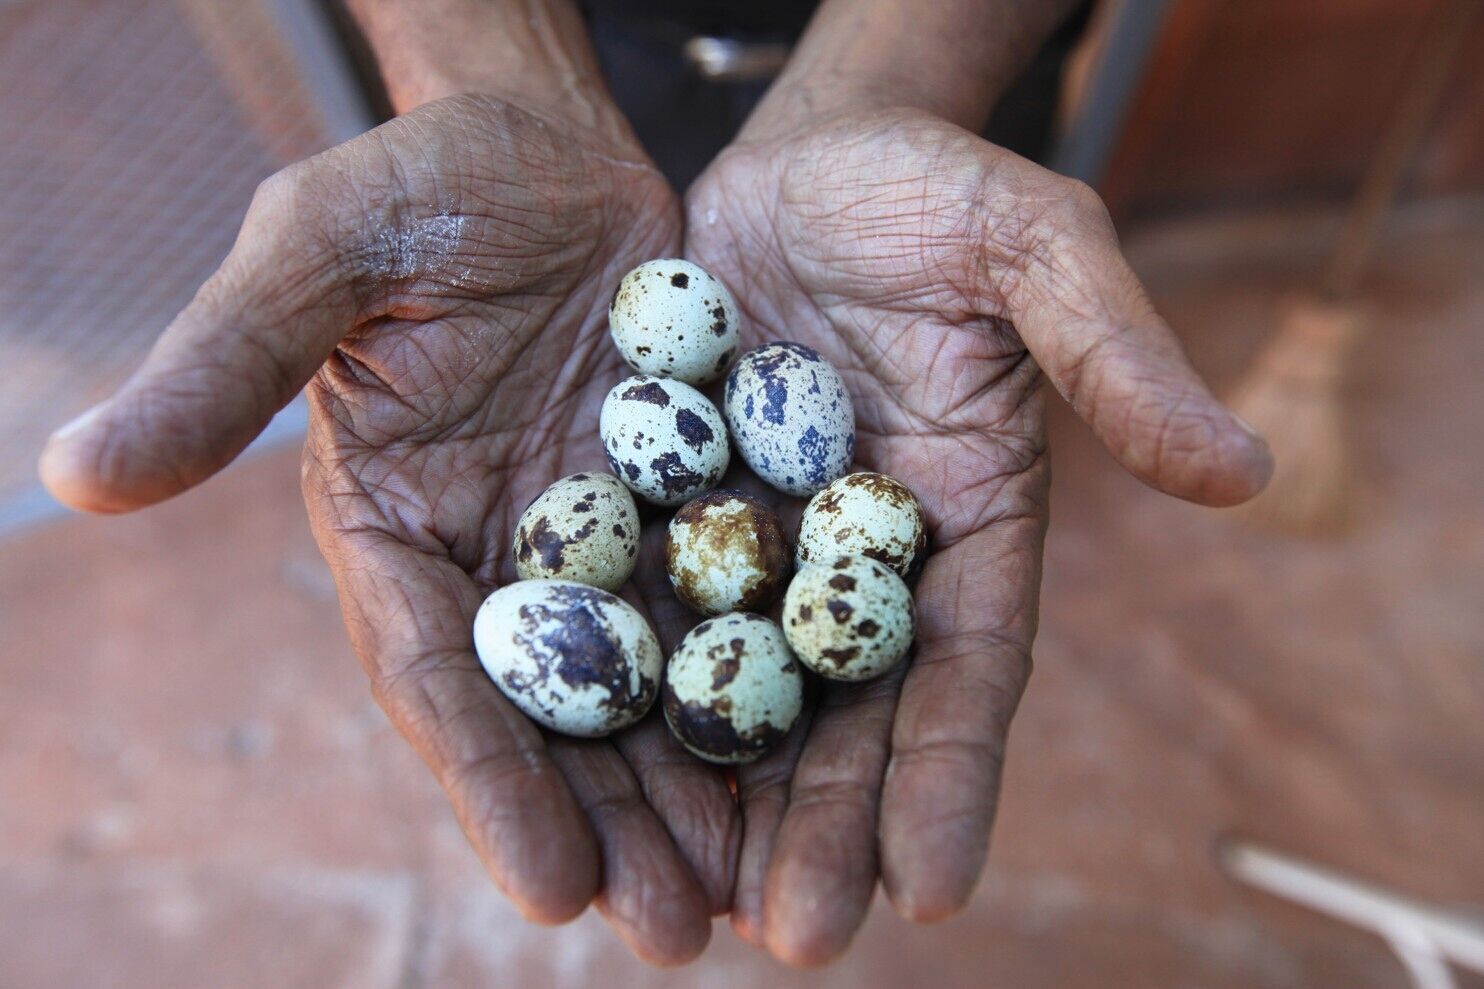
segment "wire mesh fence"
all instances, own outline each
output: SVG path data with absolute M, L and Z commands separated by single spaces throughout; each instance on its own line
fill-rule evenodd
M 278 0 L 25 0 L 0 5 L 0 270 L 0 523 L 37 502 L 34 460 L 49 431 L 99 399 L 135 367 L 153 340 L 227 252 L 256 184 L 279 167 L 334 143 L 336 127 L 322 113 Z

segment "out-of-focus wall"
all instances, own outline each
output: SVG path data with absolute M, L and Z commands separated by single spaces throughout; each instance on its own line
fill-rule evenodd
M 1126 216 L 1230 204 L 1258 204 L 1301 199 L 1338 200 L 1353 188 L 1398 101 L 1417 55 L 1428 20 L 1447 0 L 1171 0 L 1099 188 L 1117 214 Z M 1448 92 L 1416 162 L 1411 190 L 1421 195 L 1484 189 L 1484 127 L 1478 126 L 1484 95 L 1484 20 L 1479 17 L 1451 75 Z M 1116 5 L 1140 0 L 1114 0 L 1104 5 L 1103 17 Z

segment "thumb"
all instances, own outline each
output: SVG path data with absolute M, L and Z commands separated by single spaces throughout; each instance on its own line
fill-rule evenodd
M 161 336 L 141 366 L 115 394 L 53 434 L 40 457 L 39 472 L 55 498 L 75 509 L 97 512 L 126 512 L 161 501 L 203 481 L 234 459 L 307 382 L 356 319 L 353 286 L 316 216 L 305 178 L 312 165 L 306 162 L 279 173 L 260 185 L 229 256 Z
M 1189 362 L 1172 330 L 1155 312 L 1141 284 L 1122 256 L 1108 213 L 1095 193 L 1083 184 L 1071 181 L 1047 209 L 999 300 L 1042 370 L 1115 458 L 1134 475 L 1161 491 L 1202 504 L 1225 507 L 1246 501 L 1261 491 L 1272 474 L 1272 459 L 1264 440 L 1216 399 Z

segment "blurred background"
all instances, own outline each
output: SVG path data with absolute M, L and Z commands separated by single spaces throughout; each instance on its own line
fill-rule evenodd
M 432 780 L 375 709 L 340 624 L 332 583 L 310 539 L 297 487 L 302 411 L 291 406 L 243 462 L 178 501 L 123 519 L 66 517 L 38 487 L 33 464 L 46 433 L 108 392 L 227 251 L 255 184 L 278 168 L 374 125 L 385 104 L 341 12 L 316 0 L 9 0 L 0 7 L 0 987 L 410 987 L 461 985 L 851 986 L 1484 986 L 1484 127 L 1484 21 L 1474 0 L 1128 0 L 1091 4 L 1006 100 L 994 136 L 1095 184 L 1113 210 L 1132 261 L 1203 372 L 1271 435 L 1281 463 L 1273 494 L 1247 512 L 1206 511 L 1161 497 L 1121 473 L 1063 406 L 1053 412 L 1054 507 L 1036 672 L 1016 723 L 989 870 L 969 911 L 939 927 L 911 928 L 880 903 L 846 959 L 822 973 L 791 973 L 735 939 L 722 920 L 701 963 L 665 974 L 643 968 L 592 915 L 557 931 L 527 926 L 486 880 Z M 685 98 L 747 101 L 694 56 Z M 632 38 L 604 35 L 610 69 L 644 56 Z M 695 162 L 666 163 L 682 182 Z

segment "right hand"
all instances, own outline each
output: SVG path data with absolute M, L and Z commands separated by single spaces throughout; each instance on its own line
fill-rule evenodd
M 515 577 L 509 539 L 521 510 L 546 484 L 568 473 L 604 465 L 596 421 L 604 393 L 626 373 L 604 330 L 612 286 L 637 262 L 680 252 L 680 212 L 672 190 L 623 129 L 580 127 L 537 109 L 489 97 L 459 96 L 433 102 L 329 152 L 285 170 L 261 185 L 230 255 L 118 393 L 51 441 L 42 459 L 42 475 L 60 501 L 101 513 L 134 510 L 190 488 L 228 463 L 305 384 L 311 409 L 302 483 L 315 535 L 334 573 L 347 626 L 379 703 L 444 786 L 468 838 L 499 885 L 534 921 L 565 922 L 594 901 L 640 956 L 656 963 L 680 963 L 700 953 L 710 934 L 710 915 L 728 910 L 740 832 L 736 806 L 723 775 L 687 756 L 656 717 L 607 741 L 584 741 L 544 735 L 498 692 L 471 651 L 470 623 L 485 593 Z M 657 561 L 637 571 L 659 579 L 639 587 L 667 647 L 674 644 L 683 620 Z

